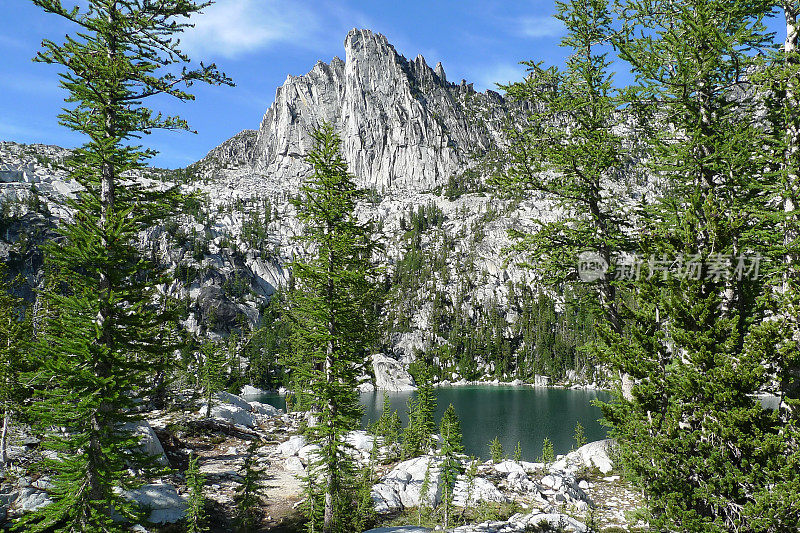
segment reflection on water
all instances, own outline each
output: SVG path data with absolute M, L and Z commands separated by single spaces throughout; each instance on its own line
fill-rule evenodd
M 606 437 L 606 428 L 599 423 L 600 409 L 590 403 L 594 399 L 606 400 L 610 397 L 606 392 L 525 387 L 482 386 L 446 387 L 436 389 L 437 407 L 437 422 L 448 405 L 452 403 L 461 421 L 466 453 L 486 458 L 488 454 L 488 442 L 497 435 L 507 455 L 511 456 L 517 441 L 521 444 L 523 459 L 533 461 L 541 453 L 542 441 L 546 436 L 552 441 L 557 454 L 568 452 L 573 444 L 573 434 L 577 420 L 582 424 L 588 441 L 598 440 Z M 383 406 L 383 391 L 361 394 L 361 400 L 365 410 L 362 422 L 365 426 L 379 417 Z M 415 392 L 388 393 L 392 407 L 398 411 L 405 426 L 407 422 L 406 404 Z M 284 409 L 283 398 L 276 395 L 267 395 L 260 400 Z

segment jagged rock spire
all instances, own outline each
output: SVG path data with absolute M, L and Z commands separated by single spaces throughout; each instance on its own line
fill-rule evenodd
M 383 35 L 364 29 L 352 29 L 344 40 L 345 60 L 335 59 L 329 64 L 319 62 L 307 75 L 289 78 L 277 91 L 275 101 L 263 117 L 251 161 L 257 171 L 297 183 L 309 172 L 303 157 L 311 147 L 310 131 L 324 121 L 331 122 L 342 137 L 342 150 L 351 171 L 363 185 L 381 190 L 392 189 L 429 190 L 446 182 L 449 177 L 462 171 L 470 163 L 466 149 L 487 148 L 497 132 L 477 125 L 467 119 L 463 89 L 447 83 L 441 62 L 432 70 L 421 55 L 410 61 L 398 53 Z M 479 94 L 476 103 L 499 116 L 506 114 L 502 97 Z
M 437 64 L 434 70 L 434 72 L 439 79 L 442 83 L 446 83 L 447 81 L 444 69 L 441 62 L 437 62 Z

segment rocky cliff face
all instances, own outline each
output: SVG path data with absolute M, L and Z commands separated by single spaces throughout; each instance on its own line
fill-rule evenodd
M 199 209 L 195 216 L 178 215 L 162 225 L 149 228 L 139 235 L 139 247 L 142 253 L 158 258 L 163 265 L 172 271 L 176 279 L 163 289 L 167 294 L 186 303 L 184 326 L 193 333 L 214 336 L 229 332 L 244 320 L 254 327 L 259 319 L 258 308 L 287 277 L 280 263 L 256 251 L 243 251 L 244 247 L 237 247 L 228 236 L 237 226 L 237 221 L 222 216 L 219 222 L 211 223 L 207 206 Z M 71 152 L 59 147 L 38 144 L 24 145 L 11 142 L 0 142 L 0 260 L 8 269 L 8 280 L 20 274 L 26 282 L 12 287 L 15 292 L 32 301 L 35 297 L 34 290 L 41 287 L 43 280 L 43 257 L 39 246 L 57 236 L 55 229 L 60 221 L 71 218 L 71 208 L 63 201 L 81 191 L 81 186 L 70 178 L 62 164 Z M 224 164 L 235 164 L 240 138 L 246 137 L 246 132 L 213 151 Z M 154 169 L 136 177 L 144 185 L 164 182 L 168 185 L 179 176 L 167 171 Z M 202 186 L 183 184 L 185 191 L 205 190 Z M 213 316 L 213 325 L 207 320 Z M 149 178 L 158 177 L 157 183 Z
M 342 138 L 343 155 L 360 185 L 375 192 L 357 208 L 360 217 L 375 220 L 387 253 L 381 258 L 390 276 L 404 269 L 405 279 L 396 278 L 390 318 L 398 325 L 388 340 L 390 353 L 407 364 L 415 358 L 416 350 L 448 345 L 442 312 L 475 321 L 490 308 L 500 314 L 504 332 L 510 332 L 520 311 L 513 295 L 531 279 L 528 272 L 508 262 L 503 252 L 511 243 L 507 230 L 532 228 L 532 222 L 560 216 L 557 209 L 536 197 L 512 200 L 498 198 L 483 189 L 483 176 L 474 171 L 468 180 L 464 173 L 479 154 L 501 142 L 504 123 L 521 108 L 494 92 L 476 93 L 470 83 L 448 83 L 442 64 L 431 69 L 420 55 L 411 62 L 396 52 L 384 36 L 365 30 L 352 30 L 345 39 L 345 59 L 317 63 L 307 75 L 287 78 L 257 130 L 245 130 L 209 152 L 205 158 L 183 170 L 152 176 L 202 194 L 206 199 L 192 216 L 179 217 L 143 236 L 143 245 L 161 256 L 178 278 L 168 292 L 188 302 L 186 328 L 198 334 L 225 333 L 243 317 L 253 326 L 259 321 L 259 310 L 272 293 L 289 279 L 286 262 L 304 251 L 294 237 L 303 230 L 289 201 L 311 169 L 303 159 L 312 148 L 311 130 L 325 121 L 332 123 Z M 6 144 L 0 145 L 0 204 L 15 205 L 0 242 L 0 257 L 25 256 L 15 251 L 25 241 L 13 233 L 26 224 L 32 195 L 46 198 L 48 227 L 65 215 L 50 197 L 74 193 L 75 186 L 54 163 L 67 152 L 53 147 Z M 495 371 L 491 362 L 479 359 L 476 371 L 488 375 Z M 210 315 L 222 324 L 205 324 Z M 458 372 L 448 373 L 447 379 L 459 379 Z
M 345 39 L 345 60 L 335 58 L 328 64 L 319 61 L 307 75 L 289 78 L 277 91 L 275 101 L 263 117 L 250 161 L 257 173 L 280 177 L 286 183 L 296 184 L 309 172 L 303 157 L 312 146 L 310 132 L 323 122 L 331 122 L 341 135 L 344 155 L 351 171 L 365 187 L 384 191 L 400 189 L 417 192 L 428 190 L 442 184 L 470 164 L 469 153 L 486 149 L 499 138 L 500 123 L 507 114 L 506 102 L 495 92 L 476 93 L 469 83 L 454 84 L 447 82 L 441 63 L 432 70 L 421 55 L 410 61 L 398 53 L 384 36 L 367 30 L 352 30 Z M 489 120 L 479 122 L 469 115 L 468 100 L 471 108 L 486 110 Z

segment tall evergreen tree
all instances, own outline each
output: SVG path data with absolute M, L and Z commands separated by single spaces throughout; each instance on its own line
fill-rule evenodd
M 792 0 L 780 1 L 784 13 L 786 36 L 782 47 L 774 52 L 765 66 L 752 74 L 751 80 L 758 89 L 766 115 L 765 119 L 770 143 L 762 153 L 763 166 L 774 175 L 771 191 L 772 209 L 767 209 L 761 214 L 773 223 L 775 231 L 764 252 L 771 260 L 771 267 L 764 277 L 766 282 L 781 289 L 772 294 L 768 305 L 772 306 L 777 319 L 765 327 L 764 334 L 772 338 L 765 342 L 775 345 L 780 363 L 776 369 L 781 385 L 783 415 L 796 419 L 800 416 L 800 356 L 798 350 L 800 327 L 797 310 L 800 306 L 800 120 L 796 111 L 800 101 L 800 28 L 798 20 L 800 4 Z
M 369 226 L 360 222 L 355 214 L 356 201 L 364 194 L 354 183 L 340 152 L 340 140 L 330 125 L 326 124 L 313 133 L 314 148 L 307 157 L 314 171 L 301 187 L 301 197 L 294 202 L 305 228 L 301 241 L 310 247 L 312 254 L 308 260 L 297 260 L 291 264 L 295 287 L 289 296 L 288 316 L 292 324 L 292 352 L 290 360 L 296 392 L 307 396 L 313 416 L 306 433 L 308 441 L 321 447 L 310 466 L 307 485 L 309 500 L 309 531 L 348 532 L 357 519 L 351 511 L 358 496 L 355 470 L 345 437 L 348 431 L 358 428 L 362 411 L 359 401 L 357 386 L 366 369 L 367 355 L 376 335 L 374 304 L 378 271 L 371 260 L 376 244 L 371 239 Z
M 771 212 L 777 235 L 774 241 L 773 254 L 777 268 L 770 282 L 781 285 L 781 290 L 772 303 L 780 320 L 770 325 L 774 331 L 767 342 L 778 347 L 777 357 L 781 360 L 776 371 L 781 382 L 782 402 L 782 415 L 788 415 L 795 425 L 800 419 L 800 352 L 798 342 L 800 338 L 800 322 L 797 311 L 800 307 L 800 117 L 797 112 L 800 101 L 800 6 L 795 0 L 785 0 L 781 2 L 784 13 L 786 35 L 783 47 L 777 51 L 769 68 L 754 76 L 759 83 L 763 93 L 771 97 L 766 104 L 774 143 L 765 155 L 766 165 L 771 165 L 778 177 L 775 181 L 776 188 L 772 192 L 775 198 L 780 200 L 782 212 Z
M 434 415 L 436 410 L 436 402 L 432 379 L 431 370 L 428 364 L 420 359 L 414 363 L 416 370 L 414 374 L 417 385 L 416 397 L 408 400 L 408 411 L 409 423 L 403 433 L 402 444 L 403 454 L 405 458 L 414 457 L 428 453 L 432 447 L 436 427 Z
M 610 268 L 606 275 L 589 281 L 594 290 L 577 292 L 596 312 L 597 317 L 618 332 L 622 326 L 618 304 L 617 286 L 622 282 L 613 278 L 614 254 L 633 250 L 633 245 L 628 233 L 631 208 L 623 203 L 622 196 L 612 189 L 612 185 L 621 189 L 623 184 L 617 183 L 628 160 L 622 145 L 622 138 L 614 129 L 620 120 L 617 111 L 619 99 L 612 82 L 611 63 L 608 54 L 612 20 L 607 0 L 566 0 L 556 2 L 556 18 L 566 25 L 566 34 L 560 45 L 572 49 L 564 70 L 534 62 L 524 62 L 529 72 L 525 80 L 505 87 L 509 96 L 532 105 L 522 128 L 509 130 L 510 147 L 506 154 L 508 171 L 494 181 L 501 189 L 514 194 L 539 193 L 556 208 L 563 210 L 564 215 L 553 221 L 534 221 L 537 227 L 531 234 L 512 229 L 511 236 L 518 240 L 511 250 L 520 254 L 526 265 L 535 268 L 545 283 L 558 289 L 580 281 L 579 260 L 583 252 L 592 252 Z
M 625 307 L 631 322 L 625 336 L 611 334 L 607 338 L 612 365 L 634 378 L 631 394 L 603 407 L 618 440 L 623 464 L 644 489 L 655 527 L 687 531 L 776 531 L 796 529 L 796 473 L 786 469 L 788 452 L 784 427 L 775 411 L 764 409 L 753 395 L 767 386 L 774 356 L 764 349 L 763 325 L 769 321 L 763 297 L 773 289 L 763 278 L 758 279 L 757 255 L 775 236 L 767 215 L 774 175 L 763 167 L 762 151 L 770 144 L 759 116 L 750 77 L 760 61 L 758 53 L 772 45 L 761 22 L 772 3 L 755 1 L 686 0 L 662 2 L 657 10 L 649 0 L 620 2 L 623 30 L 617 46 L 638 77 L 634 104 L 658 103 L 648 141 L 650 171 L 663 181 L 663 195 L 644 209 L 639 250 L 648 259 Z
M 84 187 L 77 200 L 71 203 L 75 215 L 58 229 L 64 239 L 46 247 L 48 267 L 57 277 L 54 289 L 40 295 L 52 310 L 36 354 L 42 366 L 35 372 L 37 390 L 31 414 L 39 423 L 43 447 L 56 453 L 42 467 L 52 474 L 54 503 L 23 518 L 19 528 L 29 531 L 115 531 L 123 528 L 112 516 L 135 520 L 139 512 L 123 492 L 147 478 L 153 462 L 139 449 L 139 438 L 126 429 L 139 418 L 136 407 L 148 395 L 154 361 L 164 360 L 161 352 L 175 349 L 166 324 L 171 323 L 157 299 L 156 287 L 167 280 L 159 268 L 137 250 L 138 233 L 172 212 L 177 191 L 154 191 L 129 179 L 154 152 L 128 143 L 156 129 L 187 129 L 186 122 L 177 117 L 166 117 L 141 104 L 144 99 L 160 94 L 187 101 L 194 97 L 181 88 L 195 82 L 230 83 L 213 65 L 188 68 L 189 58 L 179 50 L 176 36 L 187 26 L 186 19 L 209 4 L 183 0 L 92 0 L 67 8 L 58 0 L 34 0 L 34 4 L 74 25 L 78 32 L 60 44 L 46 40 L 36 60 L 62 66 L 61 86 L 70 93 L 60 123 L 88 137 L 84 145 L 73 152 L 69 174 Z
M 192 454 L 189 459 L 189 464 L 185 474 L 186 478 L 186 485 L 188 490 L 187 507 L 185 520 L 187 533 L 203 533 L 208 531 L 205 507 L 206 500 L 204 495 L 205 485 L 205 476 L 200 471 L 198 463 L 198 457 Z
M 798 512 L 797 502 L 800 497 L 800 484 L 795 466 L 800 463 L 800 325 L 798 317 L 800 306 L 800 117 L 796 111 L 800 101 L 800 30 L 798 23 L 800 4 L 794 0 L 786 0 L 779 3 L 783 10 L 786 31 L 783 46 L 775 50 L 749 77 L 759 109 L 766 111 L 764 118 L 758 122 L 765 127 L 768 142 L 758 154 L 766 176 L 763 207 L 757 215 L 766 229 L 758 233 L 762 248 L 759 252 L 767 259 L 760 270 L 763 286 L 777 289 L 762 291 L 759 302 L 768 318 L 754 325 L 748 349 L 764 361 L 766 371 L 775 376 L 779 398 L 780 437 L 772 441 L 774 464 L 769 466 L 780 469 L 770 477 L 775 481 L 770 490 L 759 492 L 751 518 L 760 521 L 759 529 L 766 529 L 769 524 L 788 524 Z
M 489 448 L 490 452 L 490 456 L 493 463 L 497 464 L 505 460 L 505 456 L 502 444 L 496 435 L 493 440 L 488 443 Z
M 238 533 L 250 533 L 258 530 L 261 515 L 259 509 L 264 491 L 262 480 L 264 476 L 263 472 L 256 463 L 256 457 L 259 441 L 254 439 L 249 446 L 242 466 L 240 482 L 235 492 L 234 501 L 237 507 L 236 524 Z
M 382 458 L 386 462 L 390 462 L 396 454 L 397 443 L 400 437 L 402 428 L 402 423 L 396 410 L 392 409 L 390 399 L 388 393 L 384 392 L 384 398 L 382 411 L 379 418 L 370 429 L 376 438 L 375 441 L 377 447 L 379 439 L 381 446 L 386 448 L 386 456 Z
M 464 472 L 460 457 L 464 452 L 460 422 L 451 403 L 442 416 L 440 424 L 440 433 L 442 441 L 440 454 L 442 458 L 440 469 L 442 486 L 442 501 L 444 508 L 444 528 L 448 528 L 449 524 L 455 486 L 458 476 Z
M 203 390 L 203 394 L 206 404 L 205 414 L 206 418 L 210 418 L 215 394 L 223 388 L 224 382 L 225 358 L 223 353 L 221 347 L 211 341 L 207 341 L 202 344 L 201 349 L 202 358 L 199 370 L 200 379 Z
M 5 290 L 0 290 L 0 403 L 3 419 L 0 434 L 0 470 L 4 470 L 8 459 L 7 455 L 9 435 L 13 418 L 21 410 L 25 392 L 22 380 L 22 376 L 28 365 L 27 357 L 32 335 L 30 318 L 25 309 L 24 302 Z M 0 280 L 6 280 L 5 265 L 0 264 Z

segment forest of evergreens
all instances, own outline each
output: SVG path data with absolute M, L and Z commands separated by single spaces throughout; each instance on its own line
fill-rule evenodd
M 0 292 L 0 405 L 4 411 L 0 461 L 5 469 L 9 426 L 25 426 L 37 440 L 42 461 L 28 467 L 37 477 L 47 475 L 50 503 L 14 520 L 15 531 L 124 531 L 145 512 L 123 494 L 169 471 L 142 450 L 135 428 L 146 411 L 175 404 L 177 390 L 190 389 L 210 417 L 215 395 L 247 385 L 290 388 L 290 407 L 307 412 L 301 431 L 317 451 L 305 474 L 301 509 L 309 532 L 360 532 L 375 521 L 371 491 L 376 465 L 433 453 L 441 460 L 441 524 L 452 527 L 455 481 L 465 474 L 460 424 L 452 406 L 435 421 L 434 381 L 563 377 L 572 369 L 613 389 L 613 399 L 601 404 L 621 473 L 642 492 L 648 526 L 659 531 L 797 531 L 800 512 L 800 133 L 799 4 L 761 0 L 558 0 L 556 17 L 567 29 L 561 43 L 571 54 L 563 67 L 530 60 L 525 78 L 502 88 L 525 112 L 523 123 L 510 123 L 503 146 L 483 154 L 495 171 L 483 177 L 468 169 L 437 191 L 450 201 L 472 193 L 507 198 L 544 197 L 563 212 L 556 220 L 533 220 L 534 231 L 513 230 L 506 258 L 531 270 L 533 283 L 507 282 L 508 302 L 467 303 L 476 286 L 474 256 L 453 279 L 448 259 L 455 249 L 454 237 L 443 230 L 446 216 L 433 202 L 405 212 L 400 223 L 402 256 L 390 267 L 379 263 L 378 220 L 359 221 L 355 208 L 378 194 L 355 186 L 333 125 L 321 123 L 306 159 L 313 170 L 290 201 L 305 229 L 296 240 L 310 252 L 289 262 L 290 282 L 260 306 L 257 326 L 229 310 L 210 308 L 201 314 L 203 336 L 182 328 L 191 302 L 167 299 L 163 288 L 175 280 L 188 285 L 205 274 L 196 266 L 180 263 L 173 271 L 139 248 L 141 234 L 158 225 L 199 263 L 209 252 L 207 235 L 178 227 L 176 216 L 208 221 L 202 198 L 176 187 L 156 191 L 128 177 L 147 171 L 152 152 L 141 137 L 153 130 L 190 129 L 182 118 L 162 115 L 149 106 L 156 96 L 190 102 L 192 84 L 232 85 L 215 64 L 192 68 L 176 37 L 206 4 L 189 0 L 95 0 L 71 9 L 57 0 L 32 0 L 35 5 L 74 24 L 75 32 L 60 43 L 45 41 L 35 60 L 57 66 L 68 100 L 59 121 L 85 139 L 62 164 L 84 189 L 66 204 L 71 211 L 41 247 L 44 277 L 34 294 L 21 294 L 11 261 L 0 271 L 10 290 Z M 388 350 L 392 337 L 410 332 L 420 294 L 430 306 L 425 350 L 418 350 L 409 370 L 419 386 L 405 429 L 389 408 L 371 430 L 390 451 L 359 468 L 347 437 L 362 421 L 358 386 L 371 378 L 371 354 Z M 238 531 L 257 531 L 260 485 L 254 445 L 247 455 L 235 500 Z M 249 212 L 241 233 L 248 248 L 278 258 L 266 228 L 279 216 L 275 205 L 265 200 Z M 203 476 L 193 456 L 184 470 L 190 511 L 179 527 L 189 531 L 205 531 Z M 252 297 L 251 280 L 236 272 L 219 289 L 232 300 Z M 789 36 L 780 46 L 762 23 L 782 10 Z M 581 278 L 579 259 L 587 252 L 608 270 L 591 279 Z M 498 213 L 489 205 L 470 233 L 475 243 Z M 4 206 L 1 231 L 25 223 Z M 766 408 L 757 397 L 767 392 L 778 399 L 777 408 Z M 630 85 L 615 83 L 614 72 L 630 72 Z M 553 463 L 552 443 L 545 442 L 542 463 Z M 633 275 L 621 262 L 624 257 L 639 258 Z M 33 195 L 27 212 L 44 212 Z M 622 195 L 633 180 L 640 194 Z

